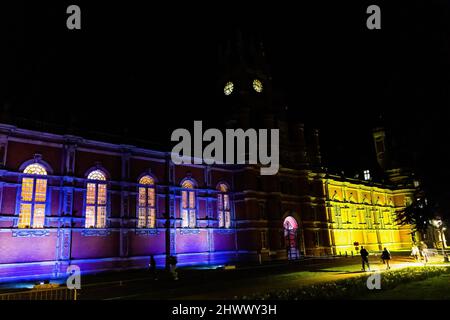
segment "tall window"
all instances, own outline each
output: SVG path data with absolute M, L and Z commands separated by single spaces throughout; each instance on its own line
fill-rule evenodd
M 87 178 L 90 181 L 87 183 L 86 204 L 86 215 L 85 228 L 106 228 L 106 207 L 107 199 L 106 176 L 102 171 L 98 170 L 94 170 L 89 174 Z
M 47 176 L 47 172 L 43 166 L 37 163 L 35 163 L 26 167 L 23 173 L 28 176 L 22 177 L 22 184 L 20 208 L 18 228 L 43 228 L 44 226 L 47 192 L 47 179 L 42 176 Z
M 183 190 L 182 191 L 182 207 L 181 209 L 182 227 L 196 228 L 196 199 L 195 195 L 194 186 L 191 181 L 185 181 L 182 185 Z
M 155 228 L 156 223 L 155 222 L 155 196 L 154 179 L 150 176 L 147 175 L 142 177 L 139 181 L 140 186 L 139 187 L 138 210 L 138 228 Z
M 366 225 L 368 229 L 372 229 L 373 223 L 373 216 L 371 210 L 368 208 L 366 208 Z
M 319 231 L 315 231 L 314 234 L 314 243 L 316 247 L 320 247 L 320 233 Z
M 342 214 L 341 207 L 337 205 L 336 207 L 335 205 L 335 212 L 337 227 L 339 229 L 343 228 L 342 219 Z
M 266 249 L 268 248 L 267 239 L 267 233 L 266 231 L 262 231 L 260 232 L 261 238 L 261 249 Z
M 385 223 L 384 218 L 385 218 L 384 213 L 380 208 L 379 211 L 379 218 L 380 228 L 384 229 L 383 228 L 385 227 Z
M 218 187 L 219 192 L 217 198 L 217 206 L 218 216 L 219 228 L 230 228 L 231 224 L 230 205 L 228 191 L 228 187 L 224 184 L 220 184 Z

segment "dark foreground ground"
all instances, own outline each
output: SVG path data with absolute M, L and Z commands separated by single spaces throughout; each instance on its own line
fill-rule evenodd
M 339 280 L 368 274 L 361 271 L 360 261 L 359 257 L 337 258 L 307 259 L 296 262 L 240 267 L 234 270 L 206 269 L 200 269 L 187 268 L 178 270 L 179 280 L 175 281 L 171 279 L 169 274 L 162 270 L 158 270 L 158 280 L 153 280 L 149 272 L 144 270 L 107 273 L 83 276 L 79 296 L 80 300 L 101 299 L 149 299 L 153 300 L 182 299 L 193 299 L 197 300 L 214 299 L 233 299 L 257 293 L 293 288 L 326 282 L 333 282 Z M 433 278 L 403 285 L 392 290 L 375 293 L 368 290 L 367 295 L 358 298 L 364 299 L 420 299 L 424 298 L 433 299 L 450 299 L 450 280 L 448 274 Z M 399 253 L 392 261 L 392 269 L 398 269 L 410 266 L 421 266 L 421 264 L 414 263 L 408 255 Z M 378 257 L 371 257 L 372 271 L 384 270 L 386 266 L 381 263 Z M 440 256 L 433 259 L 429 265 L 442 265 Z M 12 288 L 7 284 L 2 284 L 0 291 L 8 291 Z M 408 291 L 408 295 L 403 294 Z

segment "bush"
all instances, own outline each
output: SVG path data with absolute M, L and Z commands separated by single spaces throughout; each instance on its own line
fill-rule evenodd
M 356 297 L 368 291 L 367 284 L 368 277 L 374 273 L 369 273 L 371 274 L 333 282 L 324 283 L 296 288 L 292 288 L 283 290 L 266 293 L 259 293 L 249 296 L 240 297 L 241 299 L 258 300 L 302 300 L 325 299 L 346 299 Z M 428 278 L 433 277 L 450 272 L 450 268 L 444 267 L 410 267 L 399 270 L 389 271 L 381 273 L 381 290 L 389 290 L 401 284 L 409 282 L 424 280 Z

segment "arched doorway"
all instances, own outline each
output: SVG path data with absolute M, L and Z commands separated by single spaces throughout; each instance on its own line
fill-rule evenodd
M 298 237 L 298 224 L 296 220 L 291 216 L 287 216 L 284 220 L 283 224 L 284 230 L 285 241 L 286 245 L 287 255 L 289 260 L 294 260 L 299 258 Z

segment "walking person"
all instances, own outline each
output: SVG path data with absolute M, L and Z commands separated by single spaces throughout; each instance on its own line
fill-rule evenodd
M 425 266 L 428 262 L 428 248 L 426 244 L 422 241 L 421 240 L 419 248 L 421 256 L 423 257 L 424 264 Z
M 169 264 L 170 270 L 173 280 L 178 280 L 178 273 L 176 272 L 176 268 L 177 260 L 176 256 L 170 256 L 169 259 Z
M 150 258 L 149 266 L 149 270 L 153 280 L 158 280 L 156 272 L 156 262 L 154 258 L 154 255 L 151 255 Z
M 415 262 L 420 262 L 420 253 L 419 249 L 415 243 L 412 247 L 411 256 L 413 256 Z
M 361 245 L 360 256 L 361 254 L 362 264 L 362 271 L 365 271 L 365 265 L 367 265 L 369 271 L 370 271 L 370 267 L 368 257 L 369 256 L 369 252 L 362 246 Z
M 384 248 L 384 249 L 381 255 L 381 258 L 383 262 L 383 264 L 386 264 L 387 266 L 387 270 L 391 269 L 390 268 L 390 266 L 389 262 L 391 258 L 391 255 L 387 248 Z

